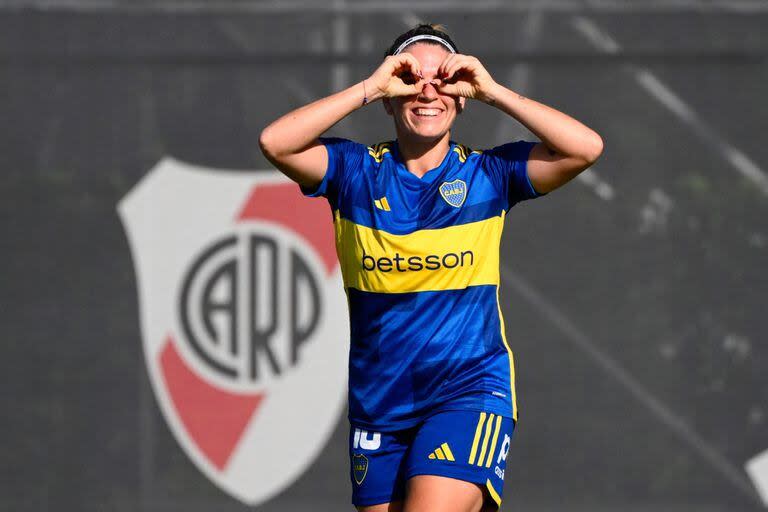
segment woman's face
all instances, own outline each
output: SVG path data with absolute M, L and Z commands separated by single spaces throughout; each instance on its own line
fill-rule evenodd
M 387 112 L 394 117 L 398 138 L 411 138 L 426 142 L 431 142 L 441 139 L 450 129 L 458 113 L 463 106 L 463 98 L 458 99 L 452 96 L 439 93 L 434 85 L 429 82 L 438 79 L 437 74 L 438 68 L 443 61 L 450 53 L 441 45 L 422 43 L 416 43 L 406 48 L 404 53 L 410 53 L 420 62 L 422 74 L 424 79 L 422 90 L 419 94 L 390 98 L 384 102 Z

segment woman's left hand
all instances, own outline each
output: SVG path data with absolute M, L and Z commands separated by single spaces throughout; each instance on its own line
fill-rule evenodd
M 476 57 L 460 54 L 450 54 L 440 65 L 437 72 L 438 83 L 437 88 L 439 92 L 449 95 L 487 101 L 495 82 L 489 73 Z

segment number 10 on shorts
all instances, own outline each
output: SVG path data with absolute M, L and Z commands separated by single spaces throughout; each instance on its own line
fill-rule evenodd
M 354 434 L 353 447 L 356 449 L 360 448 L 364 450 L 375 450 L 379 448 L 381 443 L 381 434 L 378 432 L 372 432 L 370 433 L 366 430 L 356 428 Z

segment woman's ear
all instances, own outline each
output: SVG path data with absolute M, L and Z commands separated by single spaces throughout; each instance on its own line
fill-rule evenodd
M 460 97 L 456 99 L 456 104 L 457 114 L 461 114 L 463 111 L 465 107 L 465 103 L 466 99 L 465 97 Z
M 388 115 L 393 115 L 393 109 L 389 98 L 383 98 L 382 101 L 385 110 Z

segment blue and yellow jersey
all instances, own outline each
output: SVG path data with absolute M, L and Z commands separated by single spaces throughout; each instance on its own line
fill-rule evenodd
M 534 143 L 521 141 L 478 152 L 453 142 L 441 165 L 419 178 L 408 171 L 398 153 L 396 141 L 369 146 L 338 138 L 321 138 L 328 152 L 328 169 L 316 190 L 302 190 L 308 196 L 325 196 L 331 205 L 336 237 L 336 246 L 348 299 L 351 331 L 349 370 L 349 420 L 356 425 L 379 431 L 399 430 L 417 424 L 424 416 L 439 410 L 483 410 L 517 418 L 513 356 L 506 338 L 499 300 L 499 247 L 506 212 L 517 202 L 539 196 L 527 178 L 527 158 Z

